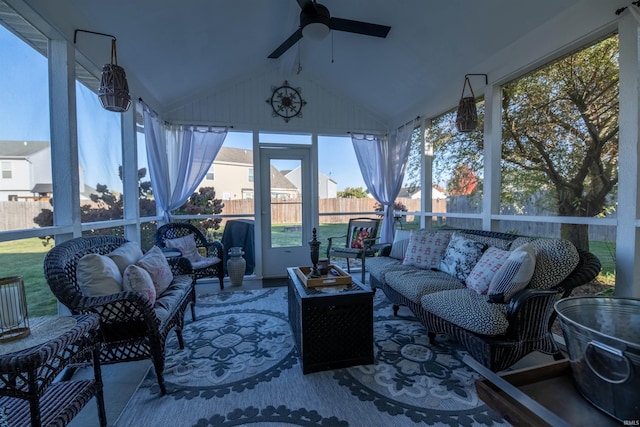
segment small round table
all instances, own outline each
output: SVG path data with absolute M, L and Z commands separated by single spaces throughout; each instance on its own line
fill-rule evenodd
M 47 425 L 66 425 L 95 395 L 97 403 L 100 426 L 106 426 L 101 371 L 98 357 L 99 347 L 96 340 L 99 329 L 99 316 L 91 314 L 65 317 L 52 316 L 30 319 L 30 335 L 21 339 L 0 345 L 0 409 L 11 426 L 28 425 L 36 426 Z M 53 381 L 70 363 L 93 362 L 94 378 L 86 380 L 62 381 Z

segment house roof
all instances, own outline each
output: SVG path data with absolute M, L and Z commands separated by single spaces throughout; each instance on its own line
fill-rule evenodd
M 27 157 L 45 149 L 50 145 L 48 141 L 0 141 L 0 157 Z
M 253 151 L 251 150 L 236 148 L 222 146 L 213 163 L 235 163 L 249 165 L 253 165 Z
M 271 188 L 275 189 L 284 190 L 297 190 L 297 187 L 285 176 L 277 169 L 273 166 L 270 166 L 271 178 Z
M 247 76 L 263 76 L 275 69 L 282 78 L 277 84 L 288 78 L 302 77 L 322 88 L 325 93 L 338 93 L 389 123 L 402 123 L 416 114 L 438 113 L 457 105 L 466 73 L 486 73 L 490 83 L 504 79 L 514 72 L 527 72 L 543 56 L 559 56 L 615 27 L 617 8 L 630 5 L 628 0 L 540 0 L 533 2 L 506 0 L 404 0 L 397 2 L 385 0 L 351 1 L 321 0 L 333 17 L 368 22 L 392 27 L 385 39 L 335 30 L 322 41 L 302 39 L 276 60 L 267 57 L 299 27 L 300 0 L 240 0 L 230 1 L 190 0 L 184 3 L 171 0 L 142 1 L 112 0 L 106 8 L 103 2 L 80 0 L 4 0 L 44 31 L 74 42 L 75 30 L 80 29 L 111 34 L 117 38 L 118 64 L 125 68 L 131 90 L 162 114 L 187 100 L 205 93 L 218 93 L 240 85 L 239 92 L 245 94 L 256 86 L 242 83 Z M 99 76 L 102 65 L 110 61 L 110 38 L 78 32 L 74 45 L 79 52 L 78 59 L 94 76 Z M 211 107 L 225 112 L 231 124 L 237 107 L 222 103 Z M 471 79 L 476 95 L 481 94 L 486 81 L 482 77 Z M 252 94 L 252 106 L 263 105 L 267 94 Z

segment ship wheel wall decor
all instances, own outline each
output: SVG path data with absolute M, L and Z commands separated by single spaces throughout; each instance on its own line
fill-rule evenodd
M 275 117 L 282 117 L 287 124 L 292 117 L 302 117 L 302 107 L 308 103 L 301 97 L 301 88 L 292 88 L 286 80 L 281 86 L 272 86 L 272 96 L 265 101 L 271 105 L 273 111 L 272 116 Z

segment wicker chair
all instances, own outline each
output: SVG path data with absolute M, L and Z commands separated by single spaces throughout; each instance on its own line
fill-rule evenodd
M 166 240 L 180 238 L 193 233 L 197 248 L 203 248 L 206 252 L 206 257 L 216 257 L 220 259 L 220 262 L 200 268 L 192 268 L 193 273 L 195 280 L 202 278 L 213 277 L 217 277 L 220 284 L 220 289 L 224 289 L 224 248 L 221 242 L 208 242 L 202 232 L 193 225 L 185 222 L 177 222 L 163 225 L 158 228 L 155 234 L 155 245 L 162 249 L 167 248 Z
M 182 333 L 186 308 L 191 302 L 192 312 L 195 301 L 194 282 L 188 261 L 184 258 L 178 257 L 169 261 L 174 278 L 168 289 L 159 296 L 154 307 L 144 294 L 133 291 L 125 291 L 110 295 L 93 297 L 85 296 L 80 289 L 76 276 L 78 262 L 85 254 L 94 253 L 105 255 L 128 241 L 111 235 L 76 238 L 57 245 L 47 253 L 44 262 L 44 274 L 48 284 L 56 298 L 74 314 L 97 313 L 100 317 L 101 340 L 100 363 L 107 364 L 148 359 L 152 360 L 162 396 L 166 393 L 163 376 L 165 360 L 165 343 L 169 332 L 175 328 L 180 348 L 184 348 Z

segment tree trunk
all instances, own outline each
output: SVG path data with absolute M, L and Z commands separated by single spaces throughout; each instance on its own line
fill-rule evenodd
M 561 224 L 560 237 L 569 241 L 575 245 L 578 248 L 585 250 L 589 250 L 588 225 L 584 224 Z

